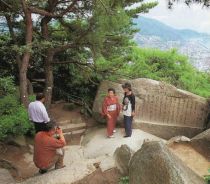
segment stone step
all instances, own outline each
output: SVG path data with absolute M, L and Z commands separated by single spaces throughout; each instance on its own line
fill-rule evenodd
M 71 124 L 59 125 L 60 128 L 64 131 L 65 129 L 65 131 L 69 130 L 69 132 L 72 128 L 72 130 L 77 129 L 82 129 L 86 128 L 86 123 L 80 123 L 78 124 Z
M 81 126 L 83 127 L 78 127 L 72 128 L 62 129 L 63 131 L 63 133 L 73 132 L 74 131 L 86 129 L 86 126 Z
M 70 132 L 66 132 L 62 134 L 65 136 L 66 136 L 78 134 L 82 134 L 87 130 L 85 129 L 78 129 L 80 130 L 75 130 Z
M 81 118 L 74 118 L 70 119 L 62 120 L 57 120 L 58 125 L 61 125 L 59 126 L 63 125 L 74 124 L 78 124 L 85 123 L 85 121 Z
M 62 125 L 70 124 L 71 122 L 71 120 L 69 119 L 67 120 L 63 120 L 61 121 L 57 120 L 57 122 L 59 126 Z

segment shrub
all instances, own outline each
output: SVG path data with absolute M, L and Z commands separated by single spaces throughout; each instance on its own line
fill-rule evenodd
M 129 184 L 129 177 L 127 176 L 120 178 L 119 184 Z
M 11 77 L 6 77 L 4 78 L 0 78 L 0 98 L 6 95 L 10 94 L 14 94 L 16 90 L 16 89 L 13 82 L 13 78 Z
M 14 84 L 11 78 L 0 78 L 0 88 L 1 94 L 5 95 L 0 97 L 0 140 L 3 141 L 8 137 L 12 136 L 14 137 L 20 135 L 26 134 L 28 132 L 33 132 L 33 127 L 28 118 L 27 110 L 21 105 L 17 96 L 15 93 L 16 92 Z
M 148 78 L 152 79 L 166 82 L 171 84 L 177 87 L 191 92 L 204 97 L 210 97 L 210 77 L 208 73 L 203 72 L 199 71 L 190 64 L 188 58 L 180 54 L 175 50 L 163 51 L 156 49 L 143 49 L 138 47 L 134 47 L 129 57 L 129 64 L 125 63 L 123 67 L 119 71 L 122 76 L 128 76 L 131 78 Z
M 207 183 L 208 184 L 210 183 L 210 175 L 206 175 L 205 177 L 204 175 L 204 178 Z M 208 173 L 210 174 L 210 169 L 208 169 Z
M 0 116 L 5 115 L 9 115 L 16 111 L 19 105 L 18 101 L 16 96 L 12 95 L 7 95 L 0 99 Z
M 22 135 L 26 134 L 29 130 L 32 131 L 33 131 L 33 127 L 31 123 L 29 122 L 27 113 L 26 109 L 22 106 L 20 106 L 16 109 L 17 110 L 9 115 L 7 115 L 1 116 L 0 123 L 0 140 L 4 140 L 9 136 L 14 136 Z

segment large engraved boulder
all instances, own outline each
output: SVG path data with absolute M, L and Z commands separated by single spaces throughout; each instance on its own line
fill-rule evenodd
M 139 128 L 143 130 L 151 133 L 157 136 L 167 139 L 179 135 L 183 135 L 190 138 L 196 135 L 202 131 L 206 123 L 207 118 L 208 114 L 208 109 L 207 100 L 204 98 L 186 91 L 181 90 L 171 85 L 161 82 L 149 79 L 141 78 L 128 81 L 122 80 L 118 82 L 103 81 L 99 87 L 95 100 L 93 107 L 93 114 L 94 118 L 100 122 L 105 122 L 101 115 L 101 107 L 104 97 L 107 93 L 107 89 L 111 87 L 115 88 L 117 94 L 121 103 L 123 96 L 123 91 L 121 85 L 125 82 L 130 82 L 132 86 L 133 91 L 136 97 L 136 115 L 134 119 L 133 126 L 135 128 Z M 119 121 L 122 122 L 122 114 L 119 119 Z
M 154 141 L 152 142 L 148 142 L 143 144 L 142 148 L 135 153 L 130 162 L 129 173 L 129 183 L 134 184 L 190 184 L 205 184 L 204 179 L 199 176 L 193 171 L 189 168 L 177 157 L 167 148 L 165 144 L 161 142 Z

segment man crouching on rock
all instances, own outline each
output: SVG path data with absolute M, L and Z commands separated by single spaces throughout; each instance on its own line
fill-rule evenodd
M 37 133 L 35 137 L 34 150 L 34 162 L 36 166 L 41 170 L 38 171 L 42 174 L 46 173 L 48 169 L 52 168 L 55 164 L 55 169 L 59 169 L 65 167 L 63 164 L 64 152 L 63 148 L 66 144 L 62 131 L 60 128 L 56 127 L 56 123 L 53 121 L 51 121 L 47 123 L 46 127 L 46 131 L 41 131 Z

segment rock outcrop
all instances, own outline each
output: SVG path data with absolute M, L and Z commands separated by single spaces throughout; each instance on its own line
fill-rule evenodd
M 160 140 L 165 141 L 165 140 L 138 129 L 133 130 L 132 136 L 128 138 L 124 138 L 124 130 L 122 129 L 115 129 L 118 131 L 114 134 L 116 138 L 107 138 L 106 135 L 106 130 L 107 129 L 104 128 L 100 129 L 94 129 L 87 132 L 83 139 L 82 144 L 84 151 L 84 157 L 87 159 L 92 159 L 106 155 L 107 156 L 113 156 L 116 149 L 122 145 L 127 144 L 132 150 L 136 151 L 140 149 L 145 139 L 152 141 L 158 141 Z
M 115 152 L 114 155 L 116 165 L 119 170 L 120 170 L 121 174 L 125 175 L 126 177 L 129 173 L 129 163 L 131 159 L 132 155 L 133 157 L 134 152 L 129 146 L 125 145 L 121 145 L 121 147 L 118 147 Z
M 197 151 L 203 155 L 210 161 L 210 156 L 209 158 L 210 152 L 210 129 L 207 129 L 207 130 L 197 135 L 191 139 L 191 144 L 194 148 Z
M 161 82 L 149 79 L 139 78 L 141 79 L 130 80 L 129 82 L 131 83 L 133 91 L 136 97 L 136 114 L 133 125 L 134 125 L 134 128 L 139 128 L 143 130 L 151 133 L 157 136 L 162 138 L 169 139 L 175 136 L 179 135 L 183 135 L 190 138 L 196 135 L 202 131 L 205 125 L 209 111 L 206 99 L 186 91 L 181 90 L 171 85 Z M 107 92 L 107 89 L 111 87 L 115 88 L 116 93 L 119 97 L 121 102 L 123 95 L 123 91 L 121 86 L 125 81 L 122 80 L 118 83 L 107 81 L 103 81 L 100 86 L 97 93 L 94 104 L 93 109 L 93 114 L 96 120 L 103 122 L 104 120 L 100 115 L 103 99 Z
M 130 162 L 129 173 L 129 183 L 134 184 L 141 184 L 139 183 L 148 184 L 205 184 L 205 181 L 199 176 L 195 173 L 189 168 L 177 157 L 161 142 L 154 141 L 152 142 L 148 142 L 143 144 L 142 148 L 135 153 Z
M 1 168 L 0 169 L 0 183 L 3 184 L 15 184 L 15 182 L 8 170 Z
M 199 134 L 192 138 L 193 143 L 194 142 L 199 141 L 203 141 L 204 142 L 205 141 L 210 143 L 210 129 L 208 129 L 203 132 Z

